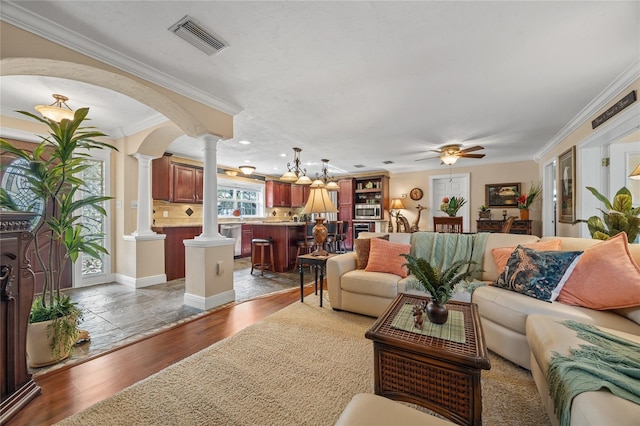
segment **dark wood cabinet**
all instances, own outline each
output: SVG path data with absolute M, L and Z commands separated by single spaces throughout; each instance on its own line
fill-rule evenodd
M 28 231 L 33 214 L 3 212 L 0 216 L 0 245 L 2 249 L 0 255 L 1 308 L 0 313 L 0 386 L 1 390 L 0 415 L 0 424 L 4 424 L 29 402 L 40 393 L 40 389 L 33 380 L 27 366 L 26 341 L 29 314 L 34 294 L 34 279 L 26 253 L 27 246 L 34 236 Z
M 242 237 L 241 244 L 241 257 L 246 257 L 251 256 L 252 245 L 251 241 L 253 237 L 252 226 L 251 224 L 242 224 L 242 229 L 241 233 Z
M 255 224 L 253 227 L 253 238 L 259 238 L 272 239 L 274 243 L 275 272 L 284 272 L 293 269 L 295 263 L 297 251 L 297 241 L 305 238 L 305 224 L 293 225 L 263 225 Z
M 384 175 L 380 176 L 374 176 L 359 178 L 355 179 L 354 202 L 355 205 L 370 204 L 377 204 L 381 206 L 380 216 L 372 219 L 376 219 L 383 220 L 385 215 L 384 210 L 388 210 L 389 206 L 389 177 Z
M 477 232 L 489 232 L 496 233 L 500 231 L 504 222 L 503 220 L 477 220 Z M 532 235 L 532 220 L 515 220 L 511 228 L 510 233 L 513 234 L 521 234 Z
M 309 199 L 310 191 L 311 190 L 310 185 L 291 185 L 290 192 L 291 190 L 291 207 L 295 208 L 300 207 L 304 207 Z
M 291 184 L 275 181 L 265 181 L 265 203 L 267 208 L 282 207 L 291 207 Z
M 346 235 L 345 246 L 347 250 L 353 250 L 353 224 L 354 206 L 353 201 L 354 179 L 349 178 L 347 179 L 342 179 L 338 180 L 339 191 L 338 192 L 338 220 L 349 223 L 349 227 Z
M 185 277 L 185 248 L 183 240 L 192 239 L 202 233 L 202 226 L 185 226 L 183 227 L 156 227 L 152 228 L 155 232 L 166 235 L 164 244 L 165 250 L 165 272 L 168 281 Z
M 204 170 L 200 167 L 186 164 L 173 163 L 169 154 L 152 161 L 152 198 L 156 200 L 160 200 L 178 203 L 203 203 Z

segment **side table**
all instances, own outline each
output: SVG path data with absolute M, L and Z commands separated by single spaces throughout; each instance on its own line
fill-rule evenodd
M 309 265 L 313 267 L 315 274 L 315 294 L 318 294 L 318 275 L 320 275 L 320 299 L 319 306 L 323 307 L 323 292 L 324 276 L 326 268 L 326 263 L 328 259 L 337 255 L 338 254 L 330 254 L 326 256 L 317 256 L 310 254 L 298 256 L 300 282 L 301 302 L 304 302 L 304 269 L 305 265 Z

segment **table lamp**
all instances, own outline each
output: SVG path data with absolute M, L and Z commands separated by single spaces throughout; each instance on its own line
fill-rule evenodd
M 302 214 L 338 212 L 338 211 L 332 202 L 326 188 L 311 188 L 308 201 L 301 213 Z M 324 217 L 316 216 L 316 223 L 312 230 L 312 234 L 316 245 L 316 250 L 310 255 L 317 256 L 326 256 L 329 254 L 324 248 L 324 244 L 327 238 L 328 231 L 326 227 L 323 223 Z
M 391 217 L 394 217 L 392 210 L 397 210 L 395 215 L 396 221 L 396 232 L 400 232 L 400 220 L 399 218 L 400 212 L 398 211 L 405 208 L 401 199 L 392 199 L 389 208 Z M 393 232 L 392 221 L 390 218 L 388 229 L 389 232 Z

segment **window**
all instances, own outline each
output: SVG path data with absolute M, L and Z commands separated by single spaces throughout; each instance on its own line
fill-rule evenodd
M 257 217 L 263 215 L 263 201 L 264 185 L 260 184 L 241 183 L 219 178 L 218 181 L 218 192 L 217 205 L 219 217 L 232 217 L 236 216 L 247 217 Z

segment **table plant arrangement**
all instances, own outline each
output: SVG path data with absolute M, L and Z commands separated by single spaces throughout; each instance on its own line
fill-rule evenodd
M 446 213 L 450 217 L 456 217 L 457 213 L 462 206 L 468 202 L 462 197 L 458 197 L 452 196 L 451 198 L 447 197 L 444 197 L 440 206 L 440 210 Z
M 425 306 L 417 307 L 426 313 L 430 321 L 436 324 L 445 324 L 448 318 L 448 311 L 446 304 L 451 298 L 456 284 L 460 283 L 477 271 L 471 265 L 477 265 L 477 262 L 464 260 L 456 261 L 443 271 L 431 265 L 426 259 L 413 256 L 409 254 L 401 254 L 408 260 L 405 265 L 411 274 L 414 275 L 425 291 L 431 295 L 431 299 Z M 413 315 L 417 315 L 415 309 Z
M 599 209 L 602 214 L 602 219 L 597 216 L 591 216 L 588 220 L 580 219 L 573 222 L 573 224 L 581 223 L 586 223 L 593 239 L 605 240 L 622 232 L 625 232 L 629 243 L 634 243 L 640 231 L 640 207 L 633 208 L 633 202 L 632 195 L 628 188 L 624 187 L 618 190 L 611 202 L 593 187 L 586 187 L 597 199 L 603 203 L 606 209 Z

